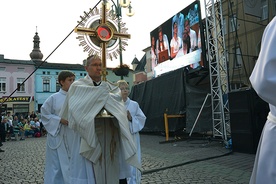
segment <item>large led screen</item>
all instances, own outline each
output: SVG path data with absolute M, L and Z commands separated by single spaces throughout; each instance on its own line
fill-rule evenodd
M 204 40 L 203 34 L 201 34 L 203 31 L 201 24 L 201 19 L 200 2 L 196 1 L 191 4 L 173 16 L 165 22 L 156 28 L 150 33 L 151 48 L 151 55 L 152 69 L 154 73 L 154 77 L 156 77 L 167 72 L 183 67 L 187 67 L 187 69 L 191 70 L 204 67 L 202 48 L 205 48 L 203 40 Z

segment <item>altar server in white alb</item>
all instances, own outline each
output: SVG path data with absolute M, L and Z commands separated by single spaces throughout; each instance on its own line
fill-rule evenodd
M 127 110 L 127 115 L 129 122 L 130 131 L 133 136 L 135 142 L 137 147 L 137 152 L 139 161 L 141 164 L 141 155 L 140 138 L 139 131 L 141 131 L 145 125 L 146 117 L 143 112 L 140 108 L 138 103 L 132 100 L 128 97 L 129 95 L 129 87 L 128 83 L 124 80 L 120 80 L 117 82 L 121 91 L 121 95 Z M 128 184 L 137 184 L 141 183 L 141 172 L 136 168 L 132 166 L 131 167 L 131 176 L 128 180 Z
M 62 107 L 66 97 L 66 94 L 70 86 L 75 80 L 75 74 L 70 71 L 64 70 L 59 73 L 58 77 L 58 81 L 61 86 L 59 92 L 55 93 L 48 98 L 44 103 L 41 108 L 41 119 L 44 126 L 47 131 L 46 154 L 45 168 L 44 175 L 44 184 L 69 184 L 69 159 L 70 145 L 72 141 L 71 137 L 74 132 L 68 128 L 68 122 L 66 119 L 62 119 L 59 115 L 59 113 Z
M 276 19 L 275 16 L 267 26 L 263 34 L 261 45 L 261 50 L 256 64 L 250 78 L 253 87 L 259 96 L 265 101 L 269 103 L 270 111 L 268 115 L 266 123 L 264 126 L 262 134 L 259 143 L 258 149 L 256 154 L 254 166 L 250 181 L 250 184 L 276 184 L 276 71 Z

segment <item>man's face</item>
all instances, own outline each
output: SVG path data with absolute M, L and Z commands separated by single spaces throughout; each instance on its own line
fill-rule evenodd
M 101 59 L 97 58 L 95 58 L 86 66 L 85 67 L 85 68 L 89 75 L 92 79 L 93 81 L 97 82 L 101 80 L 101 78 L 102 64 Z
M 183 39 L 182 37 L 183 40 L 187 39 L 188 35 L 188 32 L 186 28 L 183 33 Z

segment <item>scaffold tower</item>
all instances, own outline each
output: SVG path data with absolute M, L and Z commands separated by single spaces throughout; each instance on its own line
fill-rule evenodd
M 222 3 L 220 0 L 204 0 L 205 5 L 206 25 L 206 33 L 207 59 L 209 63 L 210 81 L 211 89 L 212 115 L 213 129 L 213 137 L 219 137 L 223 139 L 226 144 L 228 144 L 228 139 L 231 133 L 230 128 L 230 117 L 228 99 L 227 95 L 229 91 L 228 78 L 228 68 L 226 60 L 226 53 L 224 37 L 223 28 Z

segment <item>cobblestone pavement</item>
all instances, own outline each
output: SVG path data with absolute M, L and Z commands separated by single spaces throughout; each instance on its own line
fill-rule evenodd
M 170 184 L 193 183 L 216 183 L 220 184 L 231 183 L 248 183 L 253 166 L 255 155 L 232 152 L 224 148 L 222 144 L 218 141 L 198 140 L 184 140 L 172 142 L 170 141 L 164 143 L 165 137 L 157 135 L 151 135 L 141 134 L 142 163 L 142 184 Z M 24 141 L 12 141 L 4 142 L 1 148 L 6 151 L 0 153 L 0 184 L 16 184 L 43 183 L 43 177 L 45 157 L 45 150 L 46 136 L 39 138 L 29 138 Z
M 147 184 L 180 184 L 201 183 L 207 184 L 215 183 L 219 184 L 234 183 L 248 183 L 250 178 L 254 162 L 255 154 L 248 154 L 232 152 L 224 147 L 220 142 L 204 140 L 187 140 L 162 144 L 157 145 L 159 141 L 164 141 L 165 138 L 161 136 L 152 136 L 148 135 L 146 136 L 142 135 L 141 138 L 143 168 L 142 183 Z M 156 146 L 153 146 L 155 141 Z

